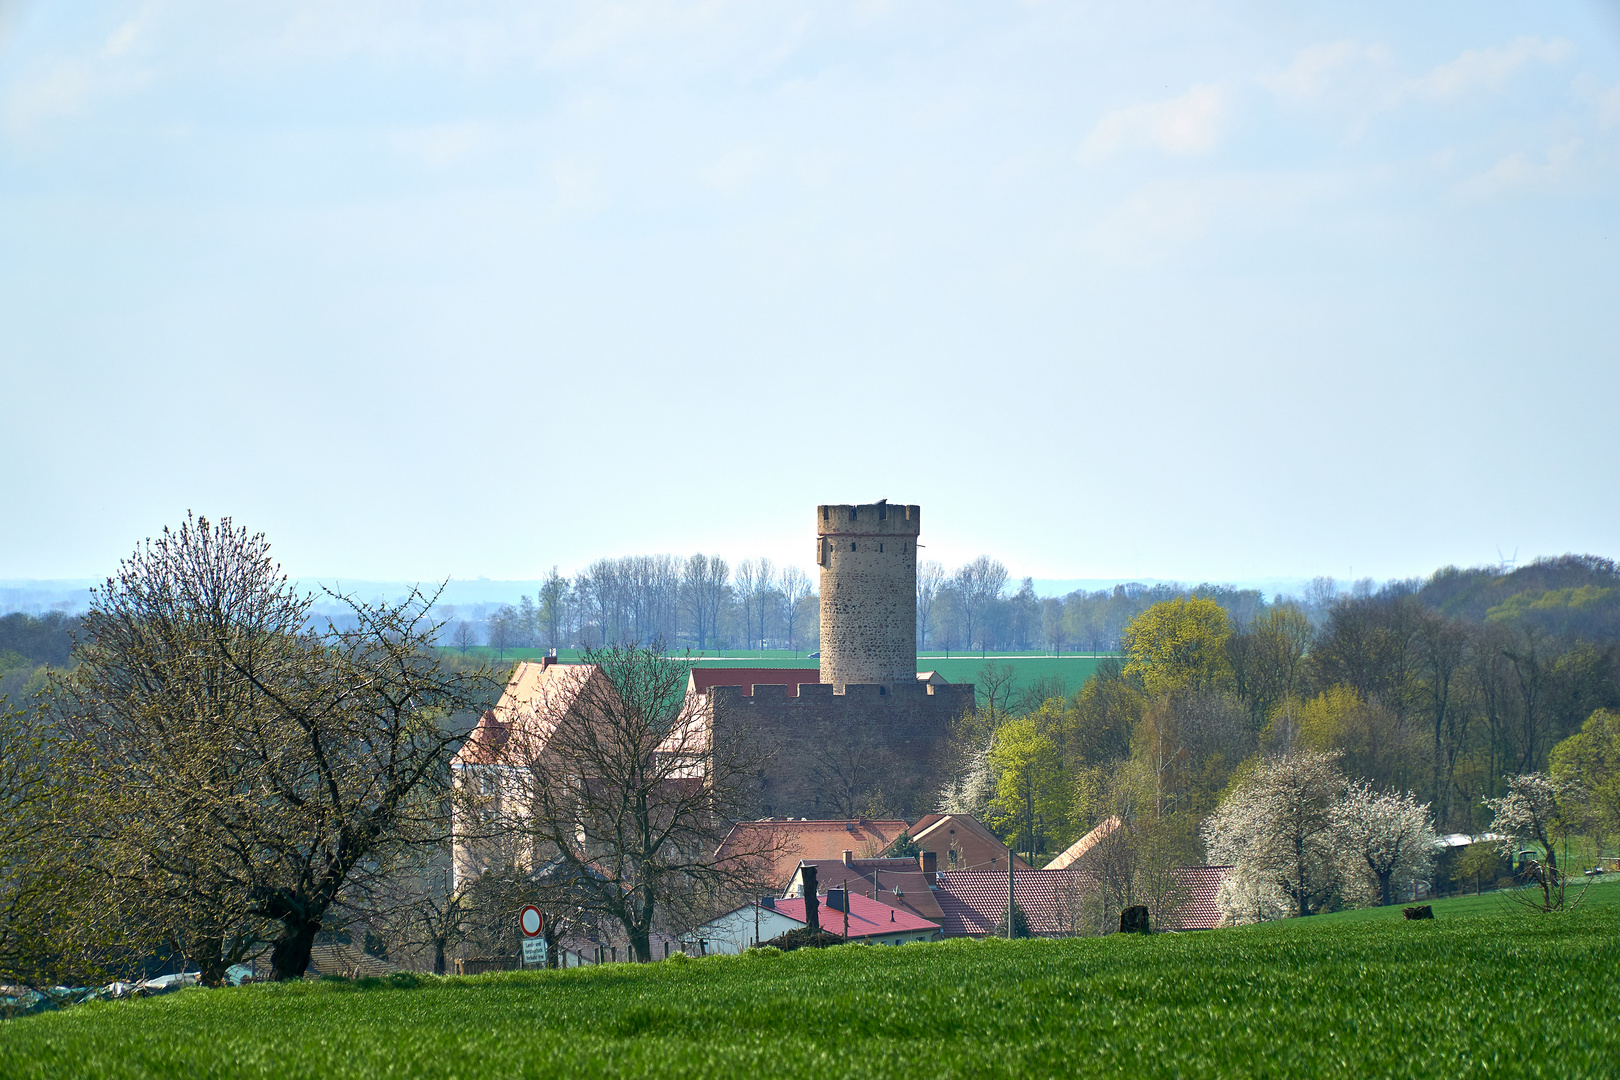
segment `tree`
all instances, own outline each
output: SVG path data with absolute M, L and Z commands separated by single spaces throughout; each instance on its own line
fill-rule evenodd
M 1341 863 L 1334 842 L 1335 808 L 1347 783 L 1337 767 L 1337 753 L 1297 752 L 1260 763 L 1205 822 L 1202 829 L 1210 861 L 1230 865 L 1262 891 L 1275 888 L 1290 900 L 1294 913 L 1303 918 L 1321 909 L 1339 890 Z
M 1061 827 L 1068 814 L 1069 786 L 1061 758 L 1051 739 L 1039 730 L 1034 719 L 1025 717 L 1006 722 L 997 729 L 990 753 L 990 767 L 995 779 L 995 793 L 989 804 L 991 820 L 1012 846 L 1022 840 L 1022 849 L 1033 863 L 1037 851 L 1043 850 L 1048 830 Z
M 1156 603 L 1131 621 L 1122 634 L 1122 646 L 1130 658 L 1125 666 L 1125 674 L 1139 677 L 1151 696 L 1179 691 L 1224 688 L 1231 673 L 1225 648 L 1231 629 L 1226 613 L 1215 601 L 1204 599 L 1178 599 Z
M 1551 773 L 1555 781 L 1572 787 L 1577 784 L 1584 797 L 1582 808 L 1587 824 L 1601 835 L 1612 837 L 1620 834 L 1620 713 L 1600 708 L 1588 717 L 1580 731 L 1559 743 L 1551 753 Z
M 1425 877 L 1432 871 L 1437 843 L 1427 805 L 1419 804 L 1411 793 L 1375 792 L 1367 781 L 1351 781 L 1344 797 L 1333 810 L 1333 825 L 1347 881 L 1364 880 L 1376 890 L 1382 907 L 1392 904 L 1392 880 Z
M 917 574 L 918 651 L 926 650 L 929 636 L 933 628 L 933 607 L 945 580 L 945 568 L 938 561 L 928 561 L 919 565 Z
M 718 556 L 710 557 L 697 553 L 688 559 L 683 572 L 680 590 L 692 619 L 698 650 L 704 649 L 711 636 L 717 633 L 720 610 L 724 600 L 730 578 L 730 571 L 726 562 Z
M 752 814 L 752 781 L 767 761 L 766 749 L 743 738 L 715 741 L 699 705 L 685 695 L 688 667 L 669 658 L 660 647 L 614 646 L 589 652 L 584 663 L 566 668 L 551 698 L 536 703 L 537 726 L 515 731 L 498 750 L 497 763 L 525 792 L 524 804 L 502 820 L 499 826 L 523 836 L 537 863 L 551 869 L 535 886 L 544 907 L 580 910 L 621 926 L 638 961 L 651 960 L 650 937 L 656 926 L 692 926 L 727 898 L 756 893 L 778 842 L 763 830 L 746 850 L 717 851 L 731 824 Z
M 478 633 L 469 620 L 462 620 L 457 623 L 452 639 L 453 645 L 464 655 L 472 647 L 476 646 L 478 642 Z
M 563 646 L 566 632 L 566 605 L 569 588 L 568 579 L 561 577 L 555 564 L 551 569 L 539 592 L 539 616 L 545 643 L 550 649 Z
M 810 587 L 808 578 L 798 566 L 789 566 L 782 569 L 779 587 L 783 602 L 783 615 L 786 626 L 787 647 L 797 652 L 798 648 L 796 628 L 800 604 L 809 593 Z
M 1577 807 L 1583 793 L 1572 781 L 1560 781 L 1541 772 L 1508 776 L 1508 793 L 1500 798 L 1483 800 L 1493 814 L 1492 830 L 1502 835 L 1498 850 L 1511 859 L 1528 844 L 1540 849 L 1539 857 L 1522 870 L 1523 879 L 1540 890 L 1539 911 L 1553 911 L 1567 907 L 1563 876 L 1557 864 L 1557 846 L 1566 841 L 1578 819 Z
M 865 813 L 885 797 L 882 788 L 883 780 L 896 774 L 894 756 L 885 743 L 866 726 L 842 727 L 815 741 L 806 762 L 808 776 L 818 793 L 818 810 L 832 816 L 851 818 Z
M 92 598 L 78 667 L 58 682 L 65 722 L 82 743 L 77 779 L 95 816 L 78 824 L 93 845 L 110 907 L 134 895 L 152 907 L 170 944 L 200 965 L 206 981 L 217 981 L 226 966 L 268 938 L 273 979 L 301 978 L 316 934 L 343 910 L 362 907 L 399 852 L 440 840 L 455 717 L 481 705 L 494 687 L 488 671 L 445 673 L 431 648 L 439 628 L 424 618 L 434 599 L 415 592 L 400 605 L 375 607 L 348 600 L 350 630 L 307 631 L 311 597 L 296 592 L 272 560 L 264 536 L 190 516 L 181 527 L 143 545 Z
M 516 621 L 519 613 L 510 605 L 502 605 L 489 619 L 487 625 L 487 635 L 489 646 L 496 651 L 499 657 L 504 658 L 505 651 L 514 644 L 516 637 Z

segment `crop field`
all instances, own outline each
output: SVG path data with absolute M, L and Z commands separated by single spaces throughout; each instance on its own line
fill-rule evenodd
M 1018 942 L 951 942 L 734 957 L 445 979 L 417 976 L 189 991 L 144 1001 L 98 1004 L 0 1023 L 0 1077 L 345 1077 L 602 1076 L 879 1078 L 1032 1076 L 1131 1077 L 1574 1077 L 1614 1075 L 1620 1045 L 1612 1010 L 1620 995 L 1620 887 L 1604 886 L 1573 912 L 1549 916 L 1512 912 L 1497 896 L 1440 903 L 1434 921 L 1404 922 L 1397 908 L 1203 933 Z

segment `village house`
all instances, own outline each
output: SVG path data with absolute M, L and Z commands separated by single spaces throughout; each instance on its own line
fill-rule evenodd
M 837 887 L 818 894 L 820 929 L 849 941 L 875 945 L 897 945 L 933 940 L 939 936 L 939 924 Z M 714 918 L 690 934 L 693 946 L 700 954 L 737 953 L 758 944 L 763 944 L 785 932 L 809 926 L 805 898 L 778 899 L 766 897 Z

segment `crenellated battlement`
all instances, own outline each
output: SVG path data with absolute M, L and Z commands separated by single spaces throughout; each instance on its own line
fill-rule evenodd
M 816 512 L 817 537 L 837 536 L 872 537 L 914 537 L 920 535 L 920 505 L 890 504 L 885 500 L 872 504 L 827 504 L 818 506 Z

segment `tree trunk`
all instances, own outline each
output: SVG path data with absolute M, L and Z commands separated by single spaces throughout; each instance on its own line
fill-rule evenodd
M 1392 870 L 1378 872 L 1381 892 L 1381 906 L 1390 906 L 1392 902 Z
M 435 950 L 433 968 L 433 974 L 443 977 L 447 972 L 447 963 L 445 943 L 442 938 L 435 942 Z
M 641 963 L 650 962 L 652 958 L 650 943 L 650 934 L 645 928 L 630 932 L 629 937 L 629 944 L 634 953 L 636 962 Z
M 271 977 L 273 981 L 285 981 L 301 979 L 309 964 L 314 939 L 320 928 L 320 920 L 296 922 L 284 921 L 285 932 L 274 944 L 271 959 Z
M 215 988 L 223 984 L 227 965 L 223 958 L 223 939 L 219 937 L 205 937 L 198 941 L 193 951 L 200 973 L 202 985 Z

